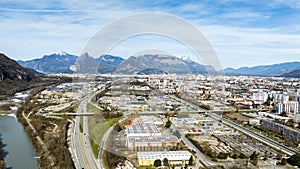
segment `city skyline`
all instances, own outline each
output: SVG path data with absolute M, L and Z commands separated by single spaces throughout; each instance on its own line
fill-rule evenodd
M 215 49 L 222 64 L 223 68 L 232 67 L 236 68 L 246 66 L 265 65 L 293 61 L 299 61 L 300 45 L 299 37 L 300 35 L 300 25 L 295 22 L 299 17 L 300 2 L 291 0 L 287 1 L 276 0 L 266 3 L 262 2 L 242 1 L 237 0 L 233 1 L 224 1 L 201 1 L 203 2 L 191 1 L 187 2 L 177 1 L 163 2 L 155 1 L 151 4 L 146 1 L 132 2 L 118 1 L 108 2 L 86 1 L 82 2 L 78 1 L 71 3 L 67 1 L 52 1 L 48 2 L 30 1 L 0 1 L 0 14 L 2 45 L 1 51 L 14 59 L 28 60 L 41 57 L 44 55 L 60 51 L 65 51 L 69 53 L 79 55 L 87 40 L 104 26 L 122 17 L 147 12 L 158 12 L 172 14 L 189 22 L 198 28 L 208 39 Z M 179 57 L 188 55 L 192 57 L 193 53 L 186 47 L 172 39 L 156 35 L 144 35 L 127 39 L 113 48 L 109 53 L 126 58 L 136 53 L 146 49 L 157 49 L 162 50 Z

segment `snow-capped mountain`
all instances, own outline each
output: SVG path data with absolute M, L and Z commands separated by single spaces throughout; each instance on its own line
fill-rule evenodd
M 30 60 L 28 61 L 20 61 L 22 60 L 17 61 L 18 63 L 24 67 L 36 70 L 37 71 L 43 73 L 72 73 L 72 71 L 70 69 L 70 65 L 73 65 L 77 59 L 78 57 L 74 55 L 69 54 L 65 52 L 59 52 L 57 53 L 56 53 L 48 55 L 44 55 L 42 58 Z

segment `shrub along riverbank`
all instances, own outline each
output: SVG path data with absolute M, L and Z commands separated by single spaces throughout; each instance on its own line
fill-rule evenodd
M 3 144 L 1 134 L 0 136 L 0 169 L 6 169 L 6 166 L 4 162 L 4 154 L 5 152 L 3 148 Z
M 70 154 L 68 150 L 67 141 L 67 134 L 68 124 L 67 117 L 57 118 L 50 118 L 40 115 L 33 113 L 29 116 L 29 112 L 33 112 L 33 109 L 39 109 L 41 105 L 36 104 L 34 97 L 45 88 L 44 87 L 40 87 L 32 90 L 30 96 L 27 97 L 25 101 L 18 109 L 17 113 L 17 117 L 19 121 L 23 126 L 25 131 L 32 142 L 37 154 L 40 158 L 38 162 L 39 164 L 39 168 L 49 168 L 66 169 L 70 169 L 75 168 Z M 53 124 L 57 124 L 57 128 L 55 132 L 50 131 L 48 130 L 53 128 Z M 25 119 L 28 118 L 29 120 Z

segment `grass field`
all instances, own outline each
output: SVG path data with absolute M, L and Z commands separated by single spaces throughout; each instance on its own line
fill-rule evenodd
M 100 146 L 94 142 L 95 141 L 90 138 L 90 142 L 93 152 L 94 155 L 97 159 L 99 151 L 100 150 Z
M 123 117 L 111 118 L 105 119 L 100 116 L 90 116 L 88 120 L 89 120 L 89 131 L 90 139 L 92 139 L 93 140 L 92 146 L 94 152 L 97 152 L 100 144 L 101 144 L 102 139 L 107 130 L 112 126 Z M 96 158 L 98 154 L 99 153 L 96 153 Z M 95 144 L 97 145 L 93 145 L 93 144 Z
M 88 112 L 99 113 L 101 110 L 92 104 L 90 103 L 88 103 L 87 108 Z
M 137 169 L 156 169 L 156 167 L 152 166 L 138 166 Z

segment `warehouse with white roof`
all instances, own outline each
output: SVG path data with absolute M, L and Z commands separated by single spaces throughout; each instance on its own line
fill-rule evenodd
M 142 166 L 147 166 L 154 165 L 154 161 L 158 159 L 160 159 L 162 162 L 164 158 L 168 159 L 169 164 L 172 164 L 177 165 L 177 164 L 181 165 L 187 164 L 192 155 L 190 152 L 186 151 L 156 151 L 154 152 L 139 152 L 137 153 L 139 165 Z

